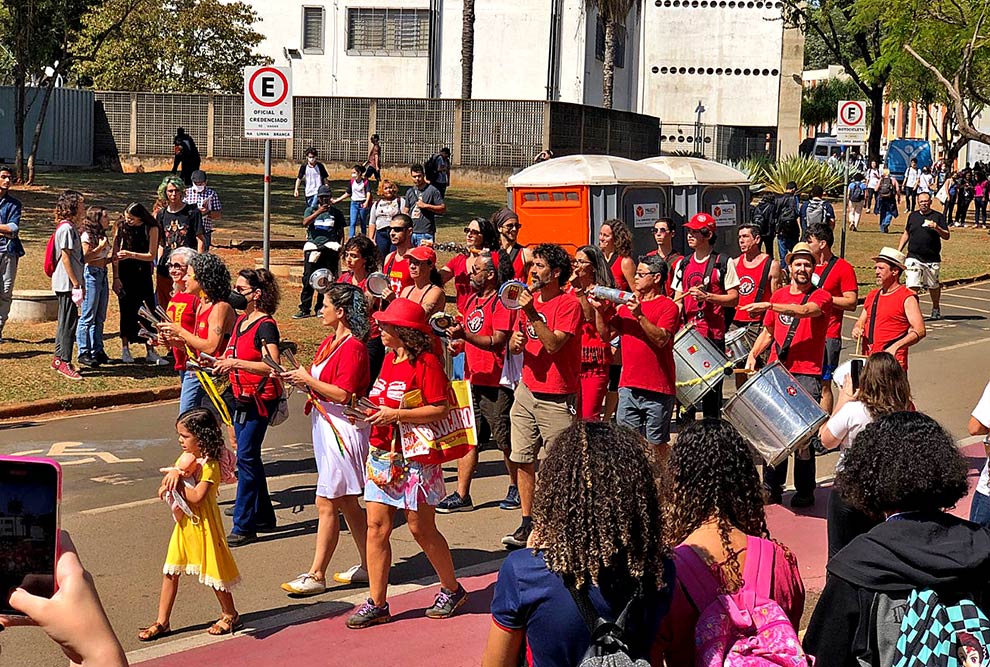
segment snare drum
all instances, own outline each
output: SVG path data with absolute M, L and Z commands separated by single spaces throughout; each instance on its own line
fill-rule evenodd
M 716 389 L 726 374 L 731 373 L 731 368 L 725 355 L 710 341 L 698 332 L 694 326 L 688 325 L 677 334 L 673 345 L 676 375 L 676 399 L 685 407 L 695 406 L 710 391 Z
M 723 415 L 751 444 L 769 466 L 774 466 L 783 461 L 795 450 L 809 441 L 829 416 L 816 401 L 778 361 L 765 367 L 750 378 L 723 407 Z
M 744 365 L 758 335 L 755 329 L 750 327 L 741 327 L 728 333 L 725 338 L 726 356 L 733 362 L 735 366 L 740 366 Z

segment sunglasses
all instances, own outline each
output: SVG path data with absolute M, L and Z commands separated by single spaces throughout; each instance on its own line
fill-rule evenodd
M 408 227 L 390 227 L 389 229 L 390 233 L 401 233 L 406 231 L 410 229 L 412 229 Z
M 653 234 L 665 234 L 670 233 L 670 230 L 663 228 L 659 229 L 655 229 Z
M 466 227 L 462 230 L 466 234 L 472 234 L 474 235 L 481 234 L 481 230 Z
M 178 263 L 169 263 L 166 267 L 170 270 L 183 270 L 187 268 L 187 265 Z
M 517 230 L 522 228 L 522 225 L 517 223 L 515 224 L 510 223 L 508 224 L 504 224 L 502 227 L 505 229 L 515 229 Z

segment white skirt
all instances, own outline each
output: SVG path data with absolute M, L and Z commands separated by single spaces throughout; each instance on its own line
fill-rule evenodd
M 329 499 L 350 495 L 362 495 L 366 480 L 366 460 L 368 455 L 370 427 L 366 425 L 359 426 L 353 424 L 344 416 L 340 405 L 326 402 L 321 402 L 333 422 L 333 426 L 314 408 L 311 412 L 314 452 L 318 473 L 316 495 Z

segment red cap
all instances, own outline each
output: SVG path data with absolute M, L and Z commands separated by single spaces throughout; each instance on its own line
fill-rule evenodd
M 431 332 L 423 307 L 413 301 L 403 298 L 395 298 L 384 311 L 374 312 L 373 317 L 381 324 L 390 324 L 395 326 L 415 329 L 427 333 Z
M 702 212 L 694 215 L 685 226 L 687 229 L 696 230 L 707 230 L 710 234 L 714 234 L 716 230 L 716 222 L 712 215 Z
M 427 246 L 417 246 L 406 253 L 407 256 L 422 262 L 429 262 L 435 265 L 437 257 L 435 250 L 431 247 Z

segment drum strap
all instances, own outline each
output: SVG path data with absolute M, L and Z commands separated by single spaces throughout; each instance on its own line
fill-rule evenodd
M 791 323 L 789 327 L 783 343 L 777 347 L 777 357 L 782 363 L 786 361 L 787 356 L 801 319 L 797 317 L 792 317 Z M 810 288 L 802 298 L 800 305 L 806 304 L 814 290 Z
M 837 257 L 833 256 L 827 263 L 825 267 L 819 277 L 818 288 L 824 288 L 825 283 L 829 274 L 838 261 Z
M 874 335 L 877 317 L 877 311 L 879 303 L 880 290 L 876 290 L 874 293 L 874 297 L 868 309 L 870 313 L 867 328 L 867 341 L 871 346 L 874 341 Z
M 769 285 L 769 278 L 772 266 L 773 258 L 768 256 L 767 260 L 765 261 L 764 266 L 754 301 L 757 302 L 762 302 L 766 291 Z

